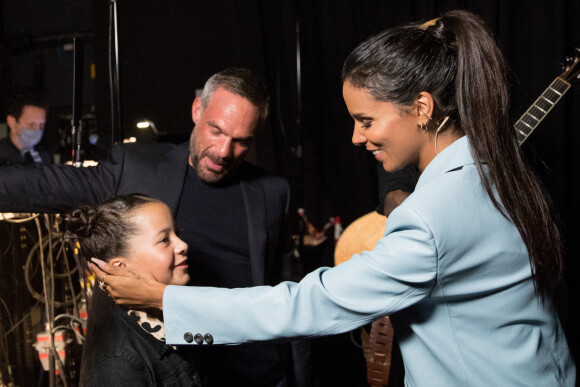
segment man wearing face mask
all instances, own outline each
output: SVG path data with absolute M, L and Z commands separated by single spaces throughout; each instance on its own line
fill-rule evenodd
M 10 130 L 8 137 L 0 140 L 0 165 L 12 165 L 38 163 L 50 164 L 52 163 L 50 154 L 47 148 L 40 143 L 43 135 L 46 120 L 47 104 L 43 97 L 32 93 L 16 94 L 8 104 L 6 122 Z

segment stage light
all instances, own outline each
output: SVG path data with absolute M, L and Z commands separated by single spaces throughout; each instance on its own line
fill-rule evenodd
M 136 126 L 138 127 L 136 128 L 144 129 L 149 127 L 150 126 L 150 122 L 148 121 L 141 121 L 143 122 L 138 122 Z
M 144 129 L 151 128 L 151 129 L 156 135 L 165 134 L 164 132 L 159 132 L 153 121 L 145 120 L 143 121 L 141 121 L 136 124 L 137 128 L 142 129 Z

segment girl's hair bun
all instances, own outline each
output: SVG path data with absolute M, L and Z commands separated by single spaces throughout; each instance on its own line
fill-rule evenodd
M 85 238 L 90 237 L 93 231 L 93 227 L 96 221 L 97 215 L 97 211 L 90 207 L 81 207 L 70 212 L 67 217 L 67 230 L 75 235 L 80 238 Z

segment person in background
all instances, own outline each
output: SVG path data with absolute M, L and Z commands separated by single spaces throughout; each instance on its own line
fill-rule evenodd
M 163 318 L 159 310 L 138 308 L 123 309 L 109 297 L 98 297 L 90 305 L 80 376 L 80 385 L 88 387 L 107 386 L 202 386 L 194 352 L 189 348 L 168 346 L 165 342 Z M 140 194 L 114 196 L 94 207 L 85 206 L 71 211 L 67 218 L 67 231 L 78 238 L 81 253 L 85 258 L 98 257 L 115 266 L 147 272 L 163 283 L 182 286 L 189 282 L 187 259 L 188 246 L 176 234 L 173 220 L 169 207 L 159 200 Z M 106 292 L 106 287 L 102 284 L 93 292 Z
M 397 207 L 413 192 L 417 179 L 417 170 L 415 166 L 409 165 L 400 170 L 392 172 L 385 171 L 381 163 L 377 163 L 377 168 L 379 205 L 376 210 L 380 214 L 384 215 L 388 217 L 393 210 Z
M 49 150 L 43 145 L 40 142 L 43 136 L 47 113 L 48 105 L 43 96 L 33 93 L 28 93 L 15 94 L 8 104 L 7 110 L 6 123 L 9 128 L 9 136 L 0 140 L 0 165 L 13 165 L 35 163 L 51 164 L 52 160 Z
M 389 314 L 399 341 L 405 368 L 405 386 L 575 386 L 576 368 L 554 305 L 554 291 L 563 274 L 561 235 L 538 179 L 527 166 L 508 117 L 509 105 L 506 65 L 498 46 L 485 23 L 471 12 L 449 11 L 437 19 L 390 28 L 360 44 L 347 58 L 343 67 L 343 98 L 355 123 L 351 142 L 371 152 L 387 172 L 397 171 L 412 163 L 420 176 L 413 192 L 390 214 L 384 236 L 372 251 L 365 251 L 332 268 L 319 268 L 297 283 L 285 282 L 276 286 L 239 289 L 222 289 L 207 287 L 178 287 L 159 283 L 151 276 L 132 273 L 97 260 L 89 264 L 99 279 L 105 276 L 109 291 L 120 303 L 137 304 L 163 309 L 168 343 L 209 346 L 197 336 L 211 337 L 212 345 L 338 334 L 356 328 Z

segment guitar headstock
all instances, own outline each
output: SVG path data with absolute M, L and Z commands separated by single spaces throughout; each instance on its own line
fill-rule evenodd
M 561 79 L 572 84 L 580 80 L 580 66 L 577 65 L 580 61 L 580 48 L 575 48 L 575 55 L 566 58 L 563 66 L 564 72 L 560 76 Z

